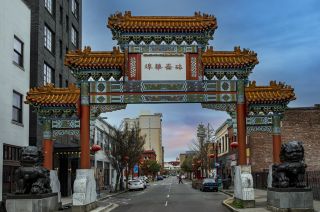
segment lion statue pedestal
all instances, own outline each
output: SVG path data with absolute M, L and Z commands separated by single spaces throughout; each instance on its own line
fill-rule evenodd
M 306 187 L 305 176 L 305 171 L 307 166 L 304 162 L 304 150 L 302 142 L 294 141 L 284 144 L 282 144 L 280 154 L 280 164 L 275 164 L 271 166 L 269 172 L 268 187 L 267 198 L 268 208 L 274 211 L 313 211 L 313 194 L 311 189 Z
M 49 170 L 41 166 L 43 161 L 42 151 L 40 151 L 37 147 L 33 146 L 22 147 L 21 162 L 21 167 L 18 168 L 15 173 L 16 190 L 15 194 L 7 195 L 6 206 L 7 212 L 14 212 L 18 211 L 31 212 L 37 211 L 46 212 L 58 210 L 59 205 L 58 202 L 58 197 L 57 193 L 53 193 L 50 184 L 50 174 Z

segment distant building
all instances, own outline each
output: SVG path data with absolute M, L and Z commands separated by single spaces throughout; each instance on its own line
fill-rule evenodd
M 156 157 L 157 162 L 163 166 L 164 158 L 164 152 L 162 144 L 162 115 L 163 114 L 159 113 L 152 114 L 148 112 L 144 112 L 140 114 L 138 118 L 131 119 L 129 118 L 124 119 L 124 123 L 128 123 L 129 127 L 131 127 L 135 125 L 133 124 L 138 124 L 139 128 L 141 129 L 140 134 L 145 137 L 144 151 L 145 150 L 154 150 L 156 154 L 157 158 Z
M 21 146 L 27 146 L 29 134 L 29 105 L 24 104 L 26 92 L 29 90 L 30 76 L 30 44 L 31 10 L 23 0 L 2 0 L 0 10 L 0 61 L 1 67 L 0 90 L 1 109 L 0 116 L 0 154 L 2 158 L 0 162 L 0 204 L 2 200 L 2 194 L 13 192 L 15 191 L 14 170 L 20 166 Z

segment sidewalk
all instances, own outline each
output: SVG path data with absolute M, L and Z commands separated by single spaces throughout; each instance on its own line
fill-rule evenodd
M 233 208 L 226 204 L 232 201 L 233 194 L 233 190 L 229 189 L 220 191 L 230 196 L 231 197 L 223 201 L 223 204 L 227 207 L 232 211 L 247 212 L 263 212 L 267 211 L 269 212 L 269 210 L 267 210 L 267 191 L 265 190 L 255 189 L 255 196 L 256 206 L 255 208 L 239 209 Z M 314 211 L 316 212 L 320 212 L 320 201 L 315 200 L 313 201 L 314 207 Z
M 108 190 L 103 190 L 99 192 L 101 193 L 97 195 L 97 201 L 105 199 L 125 192 L 127 191 L 122 191 L 115 193 L 110 193 L 110 191 Z M 68 196 L 70 197 L 62 197 L 61 199 L 63 209 L 64 208 L 73 206 L 72 205 L 72 196 Z

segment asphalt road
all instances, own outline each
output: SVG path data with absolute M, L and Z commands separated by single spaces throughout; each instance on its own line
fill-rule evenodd
M 115 196 L 105 200 L 105 203 L 114 203 L 119 206 L 111 211 L 114 212 L 187 212 L 207 212 L 205 211 L 225 212 L 229 211 L 221 203 L 227 196 L 219 192 L 201 192 L 192 188 L 191 186 L 191 182 L 184 182 L 184 184 L 178 184 L 178 180 L 173 176 L 162 181 L 158 181 L 150 184 L 144 191 L 132 191 Z

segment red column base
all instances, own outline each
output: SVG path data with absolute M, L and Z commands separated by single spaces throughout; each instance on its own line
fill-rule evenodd
M 273 135 L 273 163 L 277 163 L 276 164 L 280 163 L 280 159 L 281 143 L 281 135 Z

